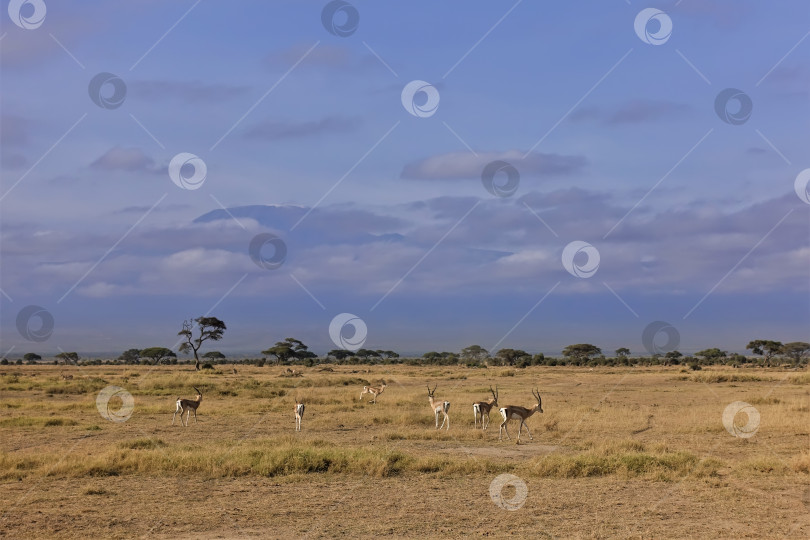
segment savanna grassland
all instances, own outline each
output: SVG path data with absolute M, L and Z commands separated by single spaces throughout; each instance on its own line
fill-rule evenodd
M 289 377 L 281 367 L 222 366 L 197 373 L 184 366 L 113 366 L 65 367 L 25 365 L 0 368 L 0 537 L 41 537 L 168 538 L 421 536 L 426 537 L 770 537 L 807 538 L 810 534 L 810 374 L 798 371 L 716 368 L 695 373 L 677 367 L 606 368 L 531 367 L 527 369 L 394 366 L 343 366 L 301 368 L 302 377 Z M 487 399 L 489 384 L 499 386 L 501 405 L 532 406 L 531 387 L 539 387 L 545 412 L 528 419 L 533 441 L 524 432 L 520 446 L 515 443 L 517 424 L 510 423 L 511 441 L 498 442 L 499 415 L 494 411 L 489 431 L 473 430 L 472 402 Z M 733 437 L 720 421 L 725 407 L 736 400 L 752 404 L 760 414 L 758 431 L 751 438 Z M 135 398 L 131 417 L 121 422 L 106 420 L 95 403 L 100 391 L 110 385 L 121 386 Z M 521 508 L 511 511 L 498 506 L 489 495 L 492 483 L 500 474 L 513 474 L 528 488 Z M 194 398 L 193 385 L 204 392 L 197 423 L 170 425 L 176 397 Z M 425 385 L 438 384 L 435 398 L 450 401 L 450 431 L 436 432 Z M 390 384 L 375 405 L 358 401 L 362 386 L 384 379 Z M 302 432 L 295 433 L 293 408 L 296 395 L 307 403 Z M 508 485 L 501 494 L 505 500 L 521 499 L 517 488 Z M 743 426 L 749 419 L 743 412 L 734 421 Z M 113 412 L 120 407 L 116 396 L 108 405 Z

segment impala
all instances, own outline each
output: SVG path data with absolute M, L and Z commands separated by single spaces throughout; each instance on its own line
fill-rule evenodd
M 362 397 L 367 393 L 371 394 L 374 396 L 370 403 L 375 403 L 378 396 L 384 391 L 388 384 L 382 379 L 381 385 L 377 387 L 365 386 L 363 387 L 363 391 L 361 392 L 359 400 L 362 401 Z
M 512 419 L 516 420 L 520 420 L 517 442 L 519 445 L 520 439 L 521 429 L 525 426 L 531 440 L 534 440 L 525 422 L 528 418 L 537 412 L 543 413 L 541 398 L 539 390 L 535 389 L 531 392 L 537 401 L 537 405 L 530 408 L 526 408 L 518 406 L 507 406 L 499 409 L 503 420 L 500 426 L 499 435 L 499 440 L 502 440 L 502 431 L 506 431 L 507 439 L 512 440 L 508 433 L 507 422 Z
M 200 404 L 202 399 L 202 394 L 200 390 L 195 387 L 193 387 L 197 394 L 196 399 L 192 400 L 190 399 L 183 399 L 178 396 L 176 403 L 176 409 L 173 416 L 172 425 L 174 424 L 175 418 L 177 413 L 180 412 L 181 416 L 181 424 L 182 424 L 187 427 L 190 414 L 193 411 L 195 415 L 195 424 L 197 421 L 197 416 L 196 411 Z M 183 424 L 183 414 L 186 413 L 186 422 Z
M 444 426 L 446 421 L 447 426 L 446 430 L 449 430 L 449 417 L 448 412 L 450 405 L 450 401 L 439 401 L 435 400 L 434 395 L 437 386 L 431 391 L 428 384 L 427 388 L 428 390 L 428 396 L 431 408 L 434 411 L 436 427 L 437 430 Z M 438 421 L 439 415 L 441 412 L 444 416 L 443 421 L 440 428 Z
M 295 409 L 296 431 L 301 431 L 301 426 L 303 415 L 304 415 L 305 405 L 297 399 L 296 400 Z
M 497 386 L 493 392 L 491 385 L 489 390 L 492 395 L 492 400 L 477 402 L 473 404 L 475 428 L 477 426 L 479 415 L 481 420 L 482 430 L 486 430 L 488 426 L 490 418 L 490 412 L 492 408 L 498 406 L 498 391 Z M 484 422 L 484 418 L 486 418 L 486 423 Z

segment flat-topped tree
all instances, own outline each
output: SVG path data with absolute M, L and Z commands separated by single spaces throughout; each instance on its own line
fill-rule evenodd
M 200 370 L 200 361 L 198 352 L 202 345 L 206 341 L 218 341 L 222 339 L 226 326 L 224 322 L 214 317 L 198 317 L 197 319 L 184 321 L 182 330 L 177 334 L 187 340 L 179 346 L 178 352 L 193 352 L 195 359 L 195 370 Z M 200 334 L 195 339 L 193 335 L 193 329 L 195 322 Z
M 137 363 L 140 357 L 141 350 L 132 348 L 123 352 L 117 359 L 125 363 Z
M 460 351 L 460 355 L 463 360 L 470 361 L 482 362 L 486 360 L 490 357 L 489 352 L 484 348 L 479 345 L 473 345 L 466 347 Z
M 505 348 L 499 350 L 495 355 L 495 360 L 501 365 L 513 366 L 525 358 L 531 359 L 531 355 L 525 351 L 517 349 Z
M 327 357 L 332 357 L 339 361 L 353 356 L 353 354 L 351 351 L 344 349 L 334 349 L 327 352 Z
M 585 343 L 586 344 L 575 344 L 565 347 L 562 352 L 564 357 L 580 361 L 587 360 L 593 357 L 599 356 L 603 353 L 600 348 L 594 345 Z
M 615 350 L 615 353 L 616 357 L 623 358 L 629 356 L 631 352 L 628 348 L 624 347 Z
M 277 364 L 295 359 L 303 359 L 316 357 L 316 355 L 308 350 L 308 347 L 302 341 L 289 337 L 284 340 L 277 342 L 274 346 L 261 352 L 262 354 L 275 357 Z
M 146 358 L 154 359 L 155 365 L 160 364 L 162 360 L 170 358 L 176 358 L 176 354 L 170 349 L 163 347 L 151 347 L 140 351 L 140 356 Z
M 810 343 L 804 342 L 791 342 L 783 345 L 780 350 L 780 353 L 790 358 L 798 365 L 802 363 L 802 360 L 810 354 Z
M 41 360 L 41 356 L 35 353 L 26 353 L 23 357 L 23 359 L 27 362 L 35 362 Z
M 204 358 L 214 360 L 222 360 L 226 358 L 224 354 L 219 351 L 209 351 L 202 355 L 203 357 Z
M 783 345 L 780 341 L 764 340 L 751 340 L 745 348 L 752 351 L 753 354 L 762 356 L 766 365 L 770 366 L 770 361 L 773 356 L 779 354 L 782 349 Z
M 709 363 L 715 363 L 719 362 L 725 364 L 725 360 L 727 359 L 728 353 L 717 348 L 708 348 L 695 353 L 695 356 L 702 358 Z
M 62 352 L 54 356 L 55 358 L 64 360 L 65 364 L 76 364 L 80 358 L 77 352 Z

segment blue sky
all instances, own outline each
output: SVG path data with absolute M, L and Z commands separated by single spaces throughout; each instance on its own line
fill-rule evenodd
M 211 312 L 229 325 L 219 349 L 252 354 L 287 336 L 298 337 L 319 353 L 334 348 L 328 324 L 339 313 L 355 313 L 369 328 L 365 346 L 415 353 L 459 349 L 472 343 L 556 354 L 569 343 L 593 342 L 607 352 L 623 346 L 643 354 L 642 331 L 655 320 L 677 328 L 682 352 L 713 346 L 739 351 L 754 338 L 810 341 L 810 206 L 793 191 L 796 176 L 807 167 L 810 6 L 805 2 L 704 1 L 482 2 L 351 2 L 341 7 L 360 16 L 356 30 L 334 36 L 321 21 L 328 1 L 60 3 L 42 0 L 47 13 L 38 27 L 35 2 L 22 5 L 22 28 L 12 20 L 7 0 L 0 17 L 1 134 L 0 309 L 2 352 L 117 351 L 132 347 L 173 346 L 183 319 Z M 54 318 L 53 332 L 42 342 L 27 341 L 17 330 L 18 313 L 28 305 L 42 306 Z M 199 189 L 182 189 L 169 178 L 169 163 L 181 152 L 199 156 L 207 171 Z M 247 252 L 252 238 L 269 232 L 286 244 L 287 258 L 276 268 L 259 267 Z M 418 118 L 403 107 L 402 90 L 414 79 L 430 84 L 440 99 L 434 113 Z M 87 86 L 98 73 L 113 73 L 127 89 L 122 105 L 107 109 L 94 104 Z M 512 195 L 496 197 L 483 186 L 482 170 L 493 161 L 508 162 L 520 176 Z M 753 106 L 750 117 L 735 125 L 721 120 L 714 101 L 727 88 L 739 89 Z M 589 278 L 566 271 L 563 248 L 579 240 L 599 253 L 599 266 Z M 672 22 L 672 34 L 655 45 L 659 18 L 635 30 L 634 19 L 647 7 Z M 585 268 L 587 255 L 581 252 L 568 267 Z M 739 102 L 732 100 L 724 110 L 737 115 Z

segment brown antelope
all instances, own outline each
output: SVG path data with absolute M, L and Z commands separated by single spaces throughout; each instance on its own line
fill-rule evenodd
M 305 406 L 303 402 L 300 402 L 296 397 L 295 411 L 296 431 L 301 431 L 301 427 L 302 419 L 304 414 Z
M 498 406 L 498 391 L 497 386 L 493 392 L 491 385 L 489 389 L 493 398 L 487 401 L 477 402 L 473 404 L 475 428 L 477 428 L 478 419 L 480 418 L 482 430 L 486 430 L 488 426 L 490 418 L 490 412 L 492 408 Z
M 449 418 L 448 411 L 451 403 L 447 401 L 435 401 L 434 394 L 437 386 L 431 391 L 428 384 L 427 388 L 428 390 L 428 396 L 431 408 L 434 411 L 436 428 L 437 430 L 447 424 L 447 430 L 449 430 Z M 438 421 L 439 415 L 441 412 L 444 416 L 443 421 L 440 428 Z
M 502 440 L 502 431 L 506 431 L 508 439 L 512 440 L 508 433 L 507 422 L 512 419 L 516 420 L 520 420 L 519 431 L 517 441 L 519 445 L 521 429 L 525 426 L 531 440 L 533 439 L 527 425 L 525 423 L 528 418 L 537 412 L 543 413 L 541 398 L 539 390 L 535 389 L 531 392 L 537 401 L 537 405 L 530 408 L 526 408 L 518 406 L 507 406 L 499 409 L 503 420 L 500 426 L 499 435 L 499 440 Z
M 68 380 L 72 380 L 74 375 L 68 374 L 67 375 L 63 373 L 60 375 L 63 380 L 67 381 Z
M 174 424 L 175 418 L 178 411 L 181 415 L 181 424 L 182 424 L 187 427 L 190 414 L 193 411 L 195 415 L 195 424 L 197 421 L 197 416 L 196 411 L 200 404 L 202 399 L 202 394 L 198 388 L 193 387 L 197 393 L 196 400 L 177 398 L 175 412 L 173 416 L 172 425 Z M 186 422 L 183 424 L 183 414 L 186 413 Z
M 371 394 L 374 396 L 370 403 L 375 403 L 378 396 L 384 391 L 388 384 L 383 380 L 380 382 L 382 383 L 379 387 L 364 386 L 359 398 L 360 401 L 362 401 L 362 397 L 367 393 Z

